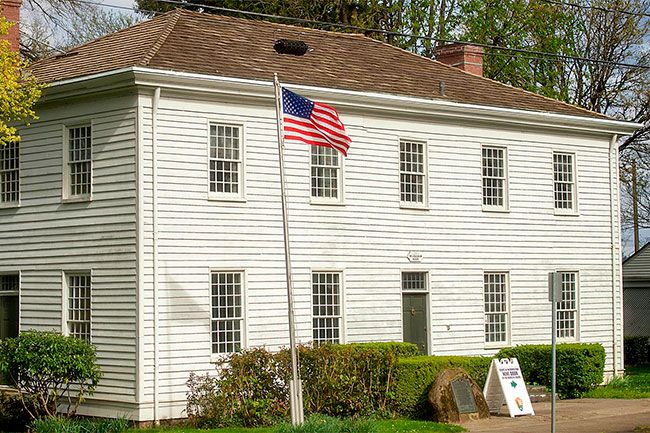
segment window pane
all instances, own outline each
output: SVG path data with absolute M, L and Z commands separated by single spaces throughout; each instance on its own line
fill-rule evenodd
M 488 206 L 505 207 L 506 203 L 505 199 L 506 177 L 506 172 L 505 149 L 496 147 L 482 147 L 482 171 L 483 193 L 483 205 Z
M 241 350 L 241 337 L 243 317 L 242 304 L 242 272 L 212 272 L 211 277 L 212 335 L 212 353 L 231 353 Z
M 10 143 L 4 146 L 0 146 L 0 203 L 13 203 L 18 202 L 20 197 L 19 178 L 19 143 Z
M 553 153 L 554 180 L 554 196 L 555 208 L 561 210 L 570 210 L 574 209 L 575 194 L 574 167 L 573 155 L 564 153 Z
M 240 184 L 241 180 L 241 135 L 240 126 L 211 124 L 209 128 L 210 157 L 209 166 L 209 187 L 211 192 L 222 193 L 234 195 L 238 195 L 241 190 Z
M 68 330 L 70 335 L 90 342 L 91 338 L 91 278 L 89 274 L 75 274 L 67 276 L 68 288 Z
M 315 344 L 327 342 L 332 343 L 340 343 L 340 318 L 341 314 L 340 295 L 340 284 L 341 274 L 337 272 L 319 272 L 312 274 L 312 302 L 313 324 L 313 340 Z
M 91 193 L 92 151 L 91 126 L 83 126 L 85 127 L 70 128 L 68 131 L 68 165 L 69 195 L 72 197 L 77 196 L 86 195 Z
M 402 272 L 402 290 L 405 291 L 415 290 L 420 291 L 427 291 L 427 272 Z
M 508 323 L 508 277 L 507 273 L 484 273 L 484 299 L 485 321 L 485 340 L 487 343 L 500 342 L 506 342 L 508 333 L 507 327 Z
M 339 196 L 339 190 L 340 160 L 338 152 L 333 149 L 321 146 L 311 146 L 311 196 L 316 197 L 337 199 Z
M 425 180 L 424 143 L 405 141 L 400 141 L 400 200 L 404 202 L 420 204 L 425 204 Z
M 556 324 L 557 328 L 556 336 L 559 338 L 575 338 L 577 326 L 577 273 L 573 272 L 561 272 L 562 286 L 562 293 L 560 301 L 557 304 Z

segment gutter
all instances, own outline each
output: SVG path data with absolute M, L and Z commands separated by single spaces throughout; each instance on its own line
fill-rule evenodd
M 567 129 L 612 134 L 628 135 L 642 127 L 642 124 L 607 119 L 577 116 L 453 102 L 445 100 L 420 98 L 382 93 L 357 91 L 290 84 L 291 88 L 298 90 L 306 96 L 353 110 L 363 109 L 438 116 L 459 119 L 480 120 L 519 125 L 531 125 L 556 129 Z M 88 91 L 93 87 L 86 82 L 91 80 L 108 81 L 115 81 L 115 76 L 121 74 L 130 78 L 135 85 L 141 85 L 199 92 L 203 94 L 210 93 L 233 95 L 243 97 L 262 98 L 270 100 L 274 98 L 273 80 L 257 80 L 157 69 L 135 66 L 92 75 L 54 82 L 48 87 L 52 93 L 61 93 L 64 87 L 76 88 Z
M 617 309 L 616 305 L 617 301 L 617 268 L 620 272 L 620 265 L 617 266 L 617 246 L 620 246 L 617 235 L 620 229 L 619 219 L 621 214 L 617 212 L 618 190 L 619 186 L 618 173 L 618 158 L 617 135 L 613 135 L 610 140 L 609 155 L 610 196 L 610 212 L 611 234 L 611 273 L 612 295 L 612 329 L 613 333 L 612 348 L 613 372 L 613 377 L 618 377 L 618 370 L 617 366 L 618 362 L 617 341 L 618 336 L 617 329 Z
M 160 423 L 159 404 L 159 318 L 158 285 L 159 281 L 158 274 L 159 270 L 158 257 L 158 206 L 157 193 L 158 187 L 157 154 L 157 142 L 158 138 L 157 123 L 158 111 L 161 89 L 160 87 L 156 87 L 154 91 L 152 103 L 152 237 L 153 273 L 152 277 L 153 285 L 153 344 L 154 348 L 153 389 L 153 413 L 154 423 L 157 427 Z

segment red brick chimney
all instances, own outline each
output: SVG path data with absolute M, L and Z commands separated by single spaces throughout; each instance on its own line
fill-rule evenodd
M 483 76 L 483 55 L 484 51 L 482 47 L 473 45 L 463 44 L 450 44 L 436 48 L 435 53 L 435 59 L 450 66 L 456 67 L 462 70 L 479 76 Z
M 16 23 L 9 30 L 8 35 L 2 37 L 10 42 L 12 49 L 19 52 L 20 46 L 20 32 L 19 28 L 20 22 L 20 8 L 23 0 L 0 0 L 0 6 L 2 15 L 9 21 Z

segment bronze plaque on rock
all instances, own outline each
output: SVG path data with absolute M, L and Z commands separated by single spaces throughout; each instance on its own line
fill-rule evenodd
M 478 412 L 478 410 L 470 382 L 466 379 L 461 377 L 451 381 L 451 387 L 454 400 L 460 414 Z

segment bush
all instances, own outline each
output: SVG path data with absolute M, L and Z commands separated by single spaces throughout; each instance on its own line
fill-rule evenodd
M 198 427 L 251 426 L 271 425 L 285 419 L 289 416 L 288 391 L 291 374 L 290 351 L 286 350 L 274 354 L 260 348 L 244 351 L 224 357 L 217 367 L 218 373 L 214 377 L 191 374 L 188 383 L 188 399 L 187 412 L 191 422 Z M 307 346 L 299 346 L 300 364 L 304 406 L 307 414 L 318 413 L 331 416 L 348 417 L 380 412 L 387 409 L 391 394 L 391 385 L 398 354 L 413 354 L 413 346 L 408 344 L 386 343 Z
M 437 376 L 442 370 L 450 368 L 463 368 L 481 387 L 484 385 L 491 362 L 491 358 L 487 357 L 439 356 L 419 356 L 399 359 L 396 365 L 391 408 L 400 415 L 417 419 L 426 419 L 431 417 L 428 400 L 428 393 Z
M 354 349 L 370 349 L 378 351 L 382 353 L 390 352 L 391 353 L 398 357 L 406 357 L 419 356 L 420 354 L 417 345 L 412 343 L 400 342 L 370 342 L 368 343 L 354 343 L 343 345 L 339 345 L 336 347 L 350 347 Z
M 69 403 L 67 407 L 68 414 L 73 414 L 85 396 L 93 393 L 101 376 L 100 370 L 96 363 L 95 349 L 86 341 L 49 332 L 27 331 L 16 337 L 0 341 L 0 373 L 11 382 L 18 391 L 24 406 L 32 418 L 55 415 L 60 398 L 66 398 Z
M 626 337 L 624 341 L 624 352 L 625 366 L 629 365 L 632 366 L 637 365 L 650 364 L 650 337 Z
M 599 344 L 586 344 L 577 343 L 573 344 L 557 344 L 557 391 L 561 398 L 578 398 L 587 392 L 603 382 L 604 373 L 605 352 L 603 347 Z M 502 349 L 496 356 L 500 358 L 517 358 L 524 377 L 527 383 L 551 387 L 551 345 L 522 345 L 516 347 Z
M 293 426 L 289 424 L 283 424 L 276 428 L 274 433 L 376 433 L 377 429 L 374 423 L 368 419 L 340 419 L 327 416 L 318 415 L 314 415 L 307 418 L 303 424 L 299 426 Z
M 48 418 L 38 419 L 33 422 L 30 427 L 33 433 L 124 433 L 129 427 L 129 421 L 125 418 L 97 420 L 64 418 L 58 417 L 46 417 Z
M 25 430 L 31 419 L 25 410 L 21 401 L 17 394 L 6 392 L 0 392 L 0 432 L 20 432 Z

